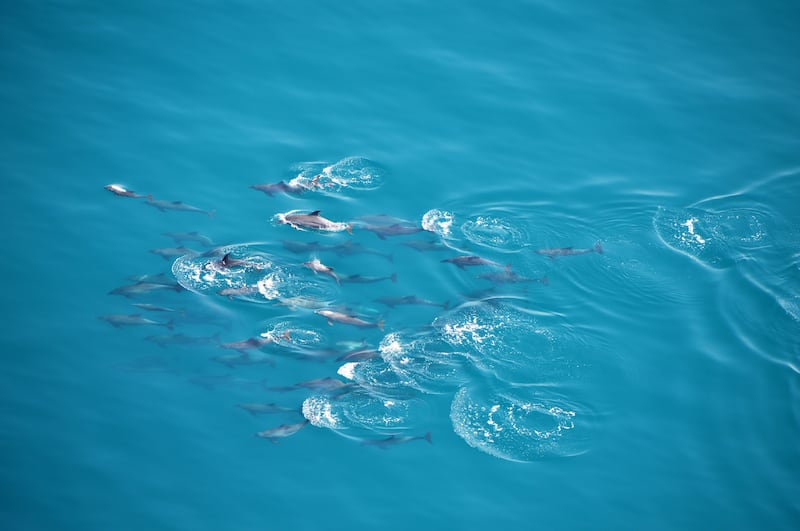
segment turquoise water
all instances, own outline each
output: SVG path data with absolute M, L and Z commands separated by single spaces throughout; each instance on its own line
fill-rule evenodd
M 796 529 L 800 520 L 800 213 L 800 74 L 797 6 L 787 2 L 554 3 L 499 2 L 190 3 L 55 2 L 4 4 L 0 21 L 0 86 L 3 241 L 2 446 L 0 525 L 3 529 L 532 529 Z M 279 222 L 289 213 L 317 210 L 347 230 L 309 232 Z M 118 197 L 102 188 L 114 182 L 159 201 L 181 201 L 206 212 L 159 210 L 145 198 Z M 129 297 L 109 293 L 148 273 L 173 286 Z M 269 196 L 248 186 L 298 178 L 306 192 Z M 184 240 L 187 250 L 165 259 L 150 251 L 181 245 L 165 233 L 195 231 L 211 241 Z M 344 281 L 349 274 L 385 278 L 374 283 L 344 283 L 302 265 L 316 257 Z M 241 365 L 220 344 L 261 339 Z M 98 317 L 134 314 L 162 324 L 115 327 Z M 357 315 L 372 327 L 326 322 L 324 309 Z M 253 435 L 283 425 L 302 429 L 274 442 Z M 251 415 L 237 404 L 271 404 L 289 410 Z M 395 224 L 425 231 L 381 238 L 374 233 Z M 444 259 L 475 255 L 490 263 L 460 268 Z M 432 303 L 390 306 L 377 298 L 410 296 Z M 303 382 L 334 377 L 343 386 L 329 391 Z M 225 252 L 249 263 L 228 267 L 220 263 Z M 371 359 L 336 360 L 355 348 Z

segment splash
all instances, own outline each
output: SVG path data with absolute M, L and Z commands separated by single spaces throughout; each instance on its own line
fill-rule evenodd
M 454 216 L 451 212 L 434 209 L 425 213 L 421 222 L 422 227 L 426 230 L 437 234 L 444 238 L 451 238 L 451 231 L 454 221 Z

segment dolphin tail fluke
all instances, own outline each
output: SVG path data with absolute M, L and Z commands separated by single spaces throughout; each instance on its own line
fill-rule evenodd
M 283 334 L 283 338 L 288 341 L 291 341 L 291 332 L 290 330 L 286 330 Z
M 541 280 L 542 284 L 546 286 L 548 285 L 549 281 L 548 282 L 548 278 L 546 275 L 541 278 Z
M 394 263 L 394 258 L 393 254 L 386 254 L 388 255 L 384 255 L 387 260 L 391 263 Z
M 353 227 L 351 223 L 348 223 L 346 227 L 346 231 L 350 234 L 353 234 Z
M 391 282 L 393 283 L 397 283 L 397 273 L 392 273 L 392 275 L 390 277 Z
M 173 330 L 174 328 L 174 320 L 171 320 L 166 323 L 165 322 L 165 326 L 170 330 Z
M 599 254 L 603 254 L 603 250 L 600 242 L 599 241 L 595 243 L 594 248 L 593 250 L 597 253 Z
M 379 320 L 376 324 L 377 328 L 381 331 L 385 330 L 384 329 L 384 322 L 383 320 Z
M 214 218 L 217 210 L 213 209 L 209 211 L 208 210 L 207 214 L 210 218 Z
M 148 194 L 147 193 L 146 198 L 148 202 L 152 202 L 153 200 L 153 196 L 152 194 Z
M 450 305 L 450 301 L 448 300 L 443 303 L 442 306 L 444 310 L 448 310 L 448 309 Z
M 427 432 L 424 436 L 423 438 L 430 444 L 432 444 L 432 441 L 431 432 Z

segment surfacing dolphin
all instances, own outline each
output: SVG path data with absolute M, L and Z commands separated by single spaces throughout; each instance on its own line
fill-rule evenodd
M 535 253 L 547 256 L 553 259 L 560 256 L 569 256 L 593 253 L 603 254 L 603 250 L 600 242 L 596 242 L 593 248 L 576 249 L 572 247 L 556 248 L 547 248 L 534 250 Z
M 298 230 L 313 230 L 329 232 L 337 232 L 346 231 L 352 235 L 352 224 L 341 222 L 335 222 L 321 216 L 319 210 L 315 210 L 308 214 L 293 213 L 293 212 L 278 215 L 278 220 L 280 223 L 287 224 Z
M 104 186 L 104 190 L 105 189 L 113 193 L 118 196 L 124 197 L 137 198 L 152 198 L 152 195 L 146 195 L 138 194 L 131 190 L 126 189 L 123 185 L 117 184 L 111 184 Z

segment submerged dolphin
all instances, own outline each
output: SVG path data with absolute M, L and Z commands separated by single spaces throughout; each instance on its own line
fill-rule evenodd
M 394 236 L 414 234 L 426 230 L 420 227 L 405 225 L 401 225 L 397 223 L 385 226 L 383 225 L 368 225 L 364 226 L 365 230 L 375 233 L 380 239 L 386 239 L 387 236 Z
M 361 443 L 363 445 L 376 446 L 385 449 L 393 445 L 404 443 L 416 440 L 424 440 L 431 444 L 432 444 L 431 433 L 427 432 L 424 436 L 403 436 L 393 435 L 387 438 L 374 440 L 372 439 L 363 439 Z
M 288 424 L 283 424 L 275 428 L 264 430 L 255 434 L 258 437 L 267 439 L 274 443 L 277 442 L 278 439 L 288 437 L 295 434 L 309 423 L 307 419 L 299 423 L 287 425 Z
M 169 329 L 173 329 L 173 321 L 171 320 L 167 322 L 159 322 L 144 318 L 139 314 L 131 314 L 127 315 L 121 314 L 99 316 L 98 319 L 104 320 L 108 322 L 116 328 L 123 326 L 135 326 L 146 325 L 163 326 Z
M 342 312 L 326 309 L 321 309 L 314 312 L 328 319 L 328 324 L 331 325 L 335 322 L 366 328 L 377 328 L 382 331 L 383 330 L 384 322 L 380 320 L 374 323 L 366 321 L 356 316 L 346 314 Z
M 147 203 L 152 206 L 163 212 L 167 210 L 202 213 L 207 215 L 214 218 L 215 210 L 207 211 L 184 203 L 180 201 L 155 200 L 149 195 Z
M 277 405 L 273 403 L 244 403 L 240 404 L 236 404 L 236 406 L 251 414 L 253 416 L 257 416 L 263 414 L 298 412 L 298 408 L 289 408 Z
M 294 228 L 302 230 L 303 229 L 315 230 L 331 232 L 339 232 L 345 230 L 352 235 L 352 224 L 341 222 L 335 222 L 321 216 L 319 210 L 315 210 L 308 214 L 290 213 L 279 215 L 279 222 L 290 225 Z
M 555 248 L 547 248 L 534 250 L 535 253 L 555 258 L 561 256 L 568 256 L 592 253 L 592 252 L 602 254 L 603 250 L 600 242 L 596 242 L 593 248 L 575 249 L 573 247 Z
M 546 286 L 548 283 L 547 275 L 540 278 L 524 277 L 511 270 L 510 266 L 506 266 L 505 270 L 501 272 L 487 273 L 479 275 L 478 278 L 491 281 L 497 283 L 515 283 L 536 282 L 540 282 Z
M 397 283 L 397 274 L 393 272 L 390 276 L 380 277 L 365 276 L 357 274 L 346 276 L 339 279 L 341 283 L 357 283 L 362 284 L 379 282 L 388 280 L 393 283 Z
M 139 282 L 134 284 L 119 287 L 110 291 L 109 294 L 116 295 L 120 295 L 128 298 L 139 295 L 151 293 L 155 291 L 171 290 L 179 292 L 184 291 L 183 287 L 176 283 L 169 284 L 145 282 Z M 151 308 L 144 308 L 149 310 Z
M 184 242 L 191 241 L 197 242 L 206 247 L 212 247 L 215 245 L 210 238 L 195 231 L 190 232 L 173 232 L 163 233 L 163 235 L 168 236 L 180 244 Z
M 390 307 L 394 307 L 400 305 L 421 305 L 441 307 L 446 310 L 449 306 L 449 300 L 442 304 L 419 298 L 410 294 L 409 296 L 397 297 L 382 297 L 375 299 L 375 301 Z
M 496 262 L 485 259 L 478 256 L 470 255 L 472 256 L 459 256 L 442 260 L 443 263 L 451 263 L 463 270 L 466 266 L 481 266 L 485 265 L 492 266 L 501 266 Z
M 187 248 L 183 246 L 177 247 L 168 247 L 152 249 L 151 248 L 149 252 L 160 256 L 166 260 L 186 255 L 190 255 L 193 256 L 198 254 L 197 252 L 191 249 Z

